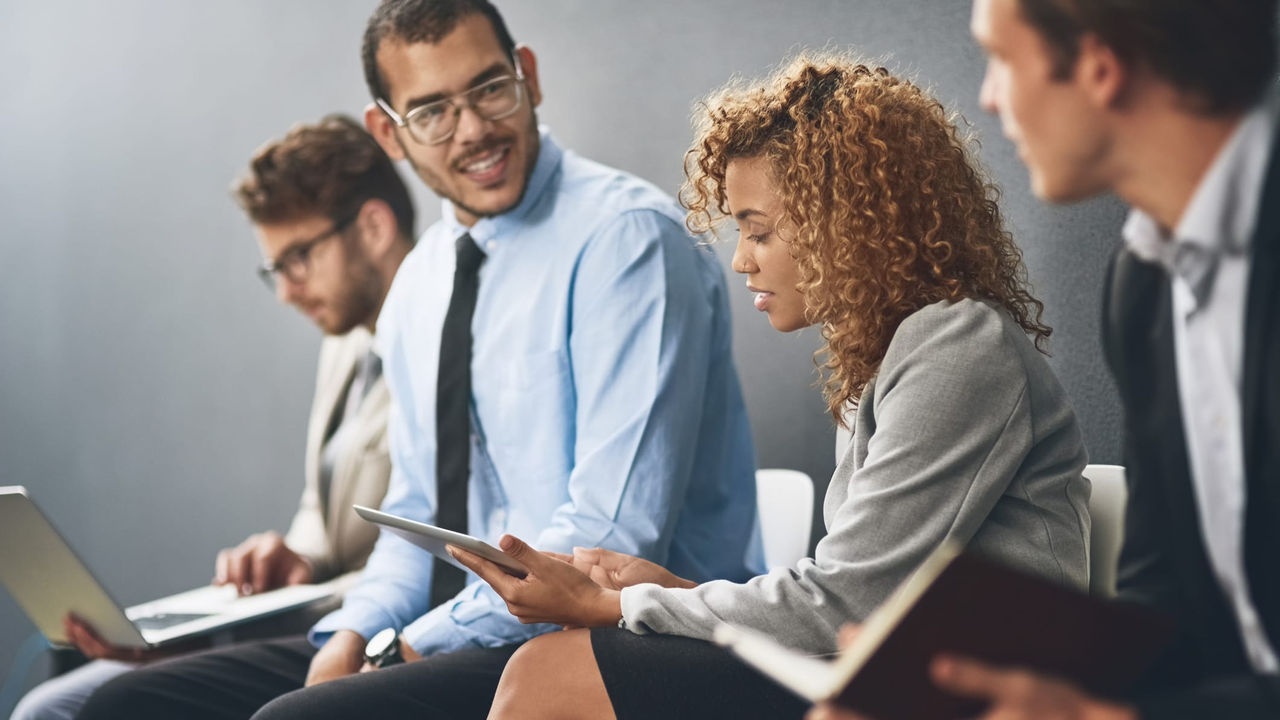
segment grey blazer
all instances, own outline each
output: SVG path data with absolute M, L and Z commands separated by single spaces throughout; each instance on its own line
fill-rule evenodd
M 863 391 L 853 422 L 853 440 L 830 482 L 823 509 L 828 534 L 818 543 L 814 559 L 803 559 L 795 569 L 780 569 L 741 584 L 715 580 L 691 589 L 668 589 L 647 583 L 622 590 L 622 611 L 628 627 L 639 633 L 654 632 L 709 639 L 719 621 L 759 629 L 794 647 L 813 653 L 834 652 L 837 629 L 844 622 L 861 621 L 945 539 L 954 539 L 1003 562 L 1080 589 L 1087 589 L 1088 481 L 1081 475 L 1088 458 L 1070 401 L 1041 354 L 1004 309 L 985 302 L 964 300 L 931 304 L 905 318 L 893 337 L 876 377 Z
M 370 349 L 373 339 L 365 329 L 358 328 L 342 337 L 326 337 L 322 344 L 315 391 L 308 428 L 305 464 L 305 484 L 298 508 L 285 539 L 288 547 L 311 561 L 316 583 L 362 568 L 378 536 L 377 527 L 359 518 L 350 507 L 355 503 L 378 508 L 386 491 L 391 470 L 387 434 L 390 395 L 383 378 L 379 377 L 359 406 L 351 448 L 335 465 L 327 497 L 321 497 L 319 490 L 319 467 L 325 434 L 354 375 L 357 363 Z

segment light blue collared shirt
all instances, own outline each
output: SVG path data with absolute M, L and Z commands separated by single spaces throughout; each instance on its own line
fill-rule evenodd
M 718 578 L 743 580 L 763 570 L 757 533 L 753 446 L 731 351 L 730 319 L 723 275 L 713 254 L 685 232 L 679 207 L 651 184 L 562 150 L 543 129 L 540 151 L 524 197 L 514 209 L 466 228 L 457 222 L 452 204 L 445 200 L 442 219 L 427 230 L 400 269 L 378 321 L 378 344 L 392 401 L 389 429 L 393 470 L 383 510 L 431 524 L 436 510 L 436 381 L 441 330 L 452 289 L 456 239 L 467 231 L 485 254 L 473 323 L 471 470 L 468 501 L 469 533 L 495 545 L 504 532 L 518 535 L 539 549 L 568 552 L 575 546 L 600 546 L 648 558 L 695 582 Z M 526 639 L 555 626 L 521 624 L 487 585 L 471 574 L 461 594 L 427 613 L 433 556 L 389 533 L 382 533 L 358 586 L 347 594 L 344 605 L 312 628 L 311 641 L 318 644 L 339 629 L 352 629 L 366 638 L 386 627 L 401 628 L 407 642 L 423 656 L 470 646 L 496 646 Z

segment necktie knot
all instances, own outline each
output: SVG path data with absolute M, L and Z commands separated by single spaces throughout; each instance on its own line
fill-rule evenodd
M 1197 308 L 1203 307 L 1209 299 L 1217 272 L 1221 253 L 1218 249 L 1196 243 L 1186 242 L 1179 242 L 1175 248 L 1173 265 L 1175 273 L 1187 283 L 1195 298 Z
M 456 274 L 475 275 L 486 257 L 485 253 L 481 250 L 468 233 L 465 233 L 456 240 L 457 263 L 456 268 Z

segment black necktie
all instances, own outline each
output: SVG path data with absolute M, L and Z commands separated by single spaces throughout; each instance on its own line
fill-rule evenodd
M 467 233 L 457 239 L 457 258 L 452 295 L 443 325 L 439 357 L 436 418 L 437 430 L 437 504 L 436 525 L 462 533 L 467 532 L 467 505 L 470 451 L 470 419 L 469 414 L 471 387 L 470 373 L 472 342 L 471 327 L 478 291 L 478 270 L 486 257 Z M 465 586 L 465 575 L 461 570 L 437 558 L 434 563 L 430 602 L 433 608 L 456 595 Z

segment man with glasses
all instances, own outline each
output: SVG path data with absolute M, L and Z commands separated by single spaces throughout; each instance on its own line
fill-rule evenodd
M 724 277 L 713 254 L 687 235 L 679 207 L 644 181 L 565 152 L 537 122 L 535 110 L 542 98 L 534 53 L 514 43 L 496 9 L 484 0 L 384 0 L 370 19 L 363 47 L 365 75 L 375 102 L 366 110 L 366 125 L 391 158 L 404 159 L 443 200 L 443 218 L 424 233 L 396 280 L 379 323 L 378 343 L 392 396 L 391 441 L 393 472 L 384 511 L 471 534 L 495 545 L 509 532 L 544 550 L 570 554 L 575 546 L 602 546 L 656 560 L 689 579 L 747 579 L 761 566 L 755 519 L 753 449 L 732 355 Z M 520 643 L 555 626 L 520 624 L 487 585 L 392 535 L 384 534 L 343 607 L 313 627 L 314 657 L 296 644 L 263 643 L 153 670 L 102 688 L 81 717 L 243 717 L 278 695 L 257 717 L 347 717 L 369 711 L 415 717 L 484 718 L 506 660 Z M 195 686 L 199 697 L 178 697 L 173 688 Z
M 333 115 L 314 125 L 301 125 L 257 151 L 246 174 L 233 185 L 233 196 L 252 221 L 265 259 L 257 272 L 277 298 L 303 312 L 325 333 L 307 437 L 303 495 L 287 535 L 266 531 L 218 553 L 213 582 L 232 585 L 245 595 L 294 584 L 328 581 L 361 569 L 373 547 L 378 532 L 349 511 L 353 503 L 377 507 L 386 491 L 390 469 L 386 428 L 390 398 L 372 347 L 372 333 L 391 281 L 411 245 L 414 211 L 407 189 L 387 156 L 362 127 L 348 118 Z M 68 635 L 92 662 L 38 686 L 22 700 L 12 717 L 19 720 L 71 719 L 96 687 L 157 657 L 154 652 L 109 646 L 89 626 L 68 617 Z M 307 618 L 272 618 L 256 624 L 236 637 L 260 637 L 297 632 Z

